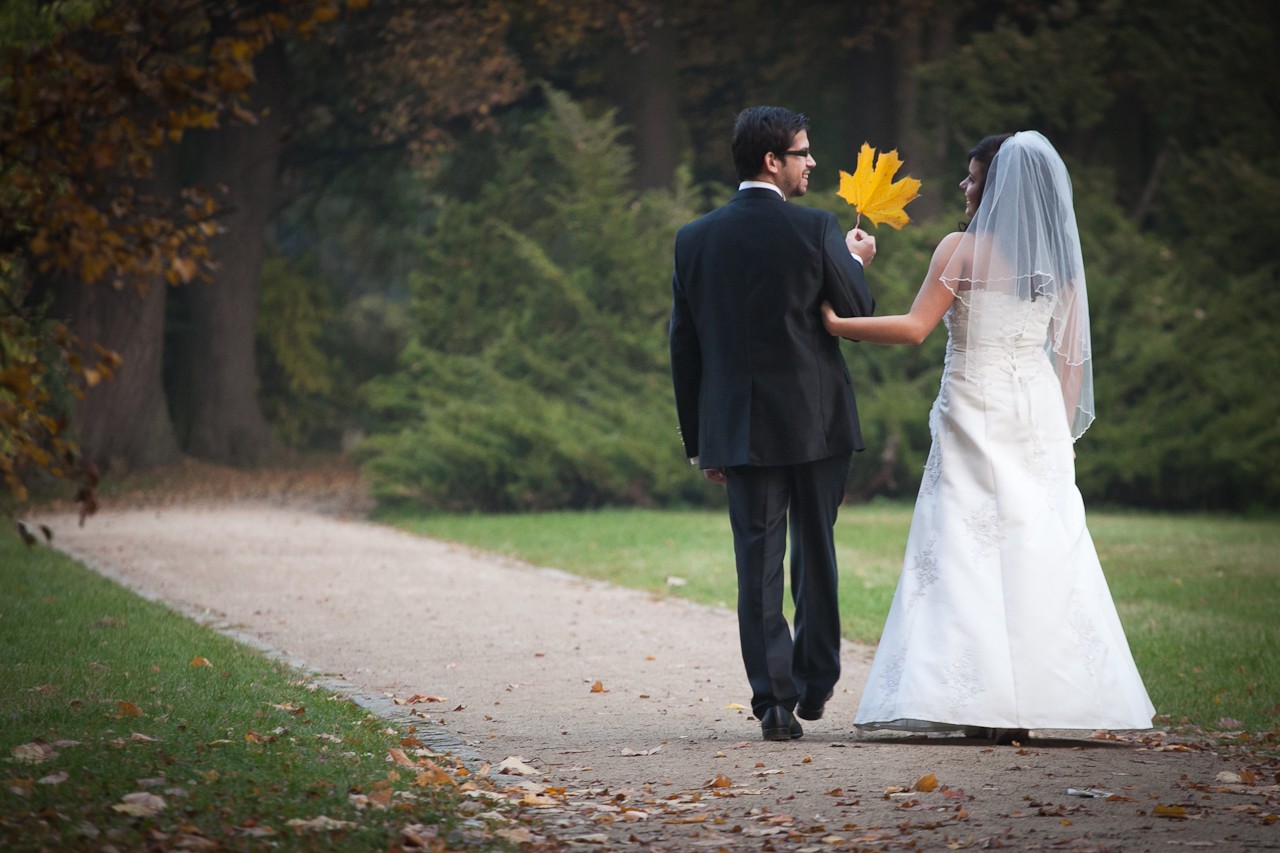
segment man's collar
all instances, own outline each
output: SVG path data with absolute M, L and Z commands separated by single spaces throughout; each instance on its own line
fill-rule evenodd
M 784 200 L 786 200 L 786 196 L 778 186 L 769 182 L 761 181 L 747 180 L 740 183 L 738 187 L 739 191 L 746 189 L 759 188 L 766 188 L 774 191 Z

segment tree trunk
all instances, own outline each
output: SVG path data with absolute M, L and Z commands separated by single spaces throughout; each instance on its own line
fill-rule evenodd
M 846 109 L 855 132 L 850 141 L 852 156 L 856 158 L 857 151 L 864 141 L 881 151 L 898 147 L 899 137 L 894 123 L 895 109 L 895 80 L 892 72 L 891 49 L 884 39 L 876 39 L 871 47 L 851 50 L 848 55 L 847 83 L 842 83 L 848 102 Z M 855 164 L 851 163 L 845 168 L 850 172 Z
M 676 67 L 676 35 L 669 14 L 648 28 L 643 46 L 634 53 L 624 47 L 607 64 L 613 102 L 619 105 L 621 121 L 632 128 L 632 143 L 636 166 L 632 181 L 638 189 L 670 188 L 680 159 L 682 143 Z
M 82 359 L 87 367 L 99 362 L 95 345 L 118 353 L 123 361 L 112 377 L 89 389 L 73 406 L 72 423 L 83 460 L 108 475 L 148 469 L 179 462 L 182 454 L 170 416 L 163 376 L 165 348 L 165 313 L 170 288 L 161 275 L 150 282 L 116 288 L 108 281 L 88 284 L 71 275 L 61 275 L 44 283 L 55 296 L 54 314 L 63 317 L 82 345 Z M 175 160 L 170 151 L 156 155 L 153 176 L 138 185 L 139 194 L 168 200 L 179 197 Z
M 167 286 L 163 281 L 156 281 L 143 292 L 130 287 L 118 290 L 107 284 L 88 285 L 78 281 L 66 281 L 59 286 L 60 302 L 71 327 L 85 345 L 85 364 L 97 363 L 93 343 L 118 352 L 124 361 L 113 378 L 90 389 L 75 406 L 73 420 L 84 461 L 96 464 L 103 473 L 117 474 L 175 463 L 182 457 L 169 414 L 162 378 L 163 332 Z
M 181 346 L 181 362 L 174 367 L 176 419 L 184 449 L 193 456 L 224 464 L 247 466 L 259 463 L 277 449 L 258 400 L 255 353 L 255 328 L 262 263 L 285 124 L 283 117 L 288 86 L 286 61 L 282 44 L 276 43 L 258 56 L 254 107 L 270 111 L 254 125 L 233 124 L 195 139 L 195 185 L 227 187 L 223 200 L 228 213 L 219 221 L 225 230 L 209 244 L 218 269 L 213 282 L 192 284 L 183 295 L 189 324 Z

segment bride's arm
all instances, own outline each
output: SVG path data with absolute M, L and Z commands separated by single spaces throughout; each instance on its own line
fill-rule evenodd
M 928 272 L 908 314 L 867 317 L 839 317 L 828 303 L 823 304 L 824 325 L 830 334 L 854 340 L 880 344 L 921 344 L 938 324 L 954 299 L 954 294 L 941 280 L 941 275 L 963 236 L 958 232 L 949 235 L 940 242 L 933 255 Z

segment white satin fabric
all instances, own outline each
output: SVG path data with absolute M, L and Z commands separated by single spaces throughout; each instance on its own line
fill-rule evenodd
M 1132 657 L 1086 524 L 1083 502 L 1074 480 L 1073 436 L 1063 409 L 1061 387 L 1043 341 L 1055 307 L 1050 296 L 1030 300 L 991 290 L 954 302 L 945 318 L 950 335 L 941 388 L 929 418 L 933 442 L 913 516 L 902 572 L 855 722 L 864 729 L 942 730 L 966 727 L 1045 729 L 1133 729 L 1150 727 L 1154 710 Z M 1003 333 L 968 337 L 975 330 L 965 313 L 980 303 L 983 325 L 1000 324 Z

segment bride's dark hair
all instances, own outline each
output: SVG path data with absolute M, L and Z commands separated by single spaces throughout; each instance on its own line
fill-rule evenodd
M 991 164 L 1003 143 L 1015 134 L 1012 133 L 1002 133 L 985 137 L 969 150 L 967 157 L 967 161 L 976 161 L 981 165 L 983 172 L 983 180 L 982 189 L 984 193 Z M 968 222 L 961 222 L 959 230 L 963 231 L 968 227 Z M 978 204 L 980 205 L 982 192 L 979 193 Z

